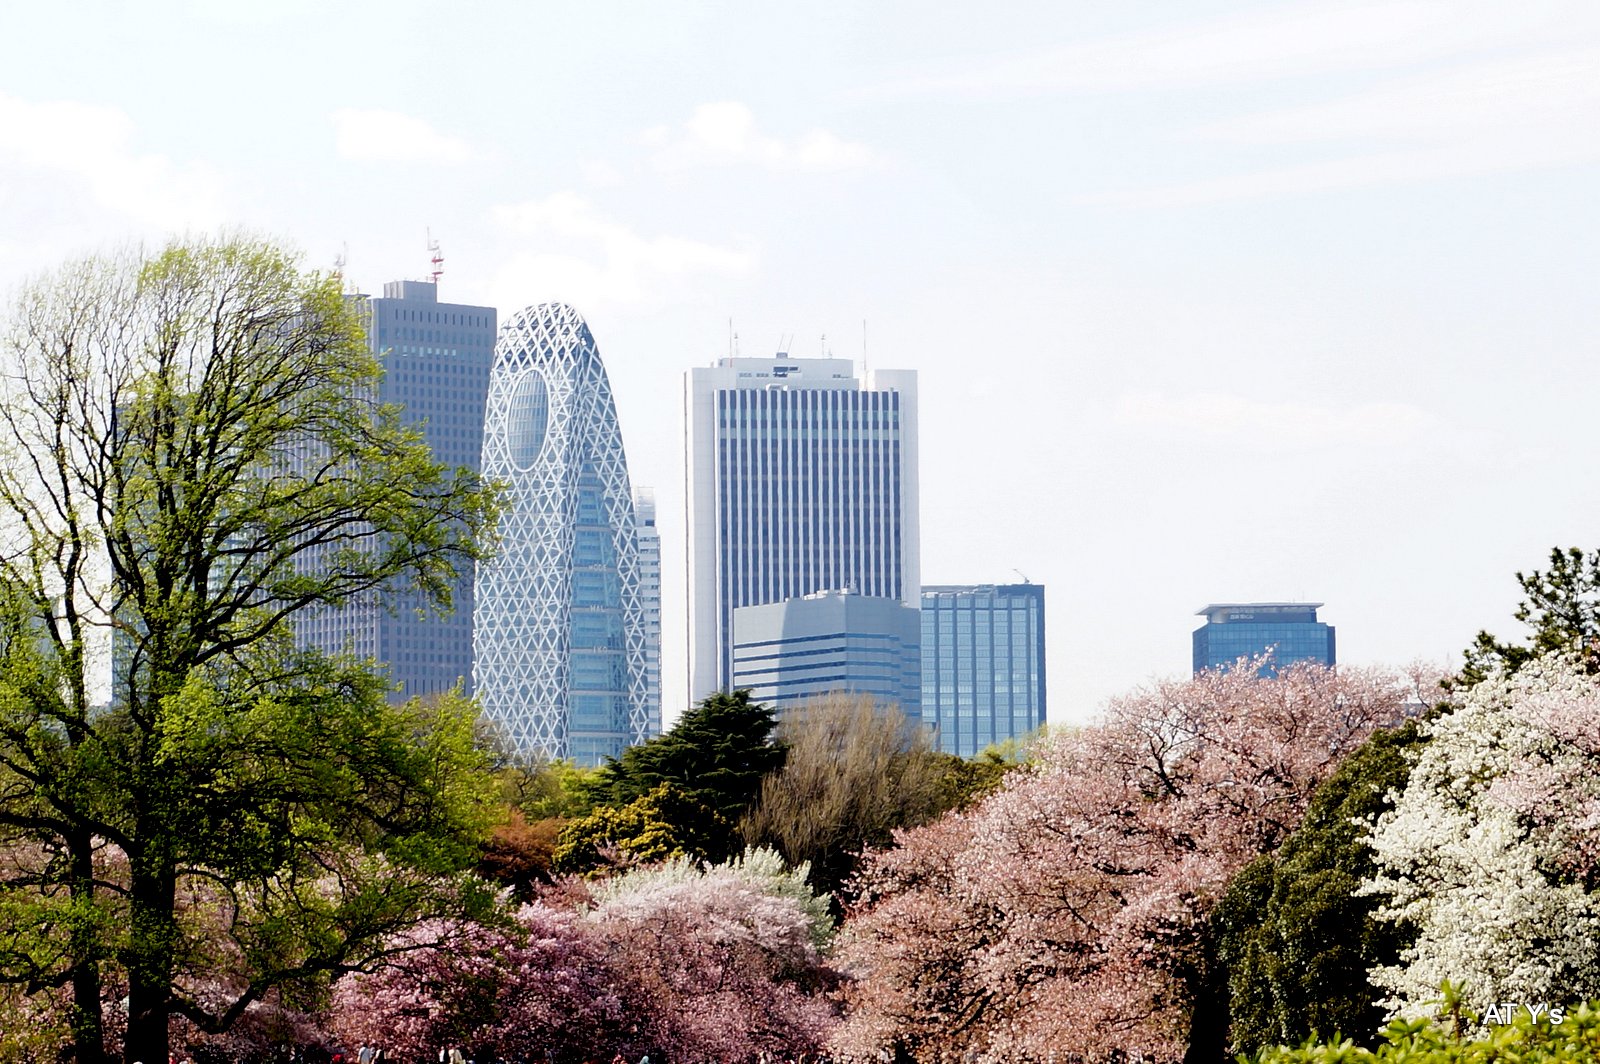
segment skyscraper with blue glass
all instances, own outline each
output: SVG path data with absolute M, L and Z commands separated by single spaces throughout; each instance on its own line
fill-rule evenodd
M 1328 666 L 1336 665 L 1335 629 L 1317 620 L 1317 611 L 1323 603 L 1266 602 L 1211 604 L 1196 612 L 1208 622 L 1193 632 L 1193 671 L 1197 674 L 1208 669 L 1229 669 L 1241 659 L 1271 653 L 1271 661 L 1257 668 L 1259 676 L 1270 677 L 1279 669 L 1298 662 L 1312 662 Z
M 489 385 L 482 454 L 483 475 L 507 485 L 498 554 L 477 569 L 473 677 L 485 717 L 498 724 L 515 748 L 593 765 L 648 737 L 660 711 L 650 705 L 648 614 L 635 504 L 609 381 L 588 325 L 570 306 L 547 304 L 527 308 L 507 321 L 496 347 Z
M 402 407 L 402 419 L 420 429 L 436 460 L 451 468 L 479 468 L 485 401 L 496 334 L 497 311 L 491 307 L 439 302 L 435 282 L 398 281 L 385 284 L 382 297 L 357 296 L 366 319 L 368 341 L 385 368 L 375 400 Z M 453 585 L 453 612 L 440 616 L 418 593 L 389 588 L 337 609 L 309 610 L 297 624 L 297 637 L 305 644 L 333 653 L 348 651 L 386 666 L 398 698 L 438 694 L 458 684 L 470 685 L 472 675 L 473 575 L 469 568 L 458 576 Z
M 1034 732 L 1046 721 L 1044 586 L 1026 583 L 1010 585 L 932 585 L 921 588 L 921 708 L 923 724 L 936 728 L 940 750 L 964 757 L 975 756 L 988 746 Z
M 791 358 L 782 354 L 772 358 L 731 357 L 689 372 L 686 381 L 690 684 L 691 701 L 735 685 L 735 613 L 744 608 L 782 603 L 822 592 L 844 592 L 917 609 L 919 590 L 916 373 L 882 369 L 860 380 L 848 360 Z

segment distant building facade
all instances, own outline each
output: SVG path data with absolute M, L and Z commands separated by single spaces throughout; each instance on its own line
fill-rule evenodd
M 1205 624 L 1193 632 L 1193 671 L 1197 674 L 1208 669 L 1229 669 L 1241 658 L 1250 658 L 1270 652 L 1273 660 L 1258 670 L 1261 676 L 1273 676 L 1277 670 L 1295 663 L 1308 661 L 1328 666 L 1336 665 L 1335 628 L 1318 620 L 1317 611 L 1323 603 L 1268 602 L 1264 603 L 1229 603 L 1209 605 L 1196 612 L 1207 619 Z
M 871 696 L 880 702 L 897 704 L 913 721 L 919 717 L 921 660 L 919 613 L 896 600 L 835 591 L 815 593 L 777 603 L 735 608 L 732 689 L 750 689 L 753 698 L 782 712 L 809 699 L 835 692 Z
M 641 611 L 644 617 L 648 715 L 649 719 L 648 732 L 650 736 L 659 735 L 662 729 L 662 699 L 661 654 L 662 614 L 661 548 L 654 489 L 640 486 L 634 490 L 634 509 L 639 558 Z
M 497 327 L 497 311 L 492 307 L 438 302 L 435 282 L 398 281 L 385 284 L 382 297 L 358 296 L 370 345 L 385 369 L 376 394 L 377 402 L 400 405 L 404 422 L 419 427 L 436 460 L 451 468 L 479 469 L 485 404 Z M 296 622 L 297 638 L 304 644 L 332 653 L 348 651 L 386 666 L 398 698 L 438 694 L 460 684 L 471 693 L 474 604 L 471 564 L 453 582 L 453 612 L 440 616 L 417 591 L 386 590 L 368 595 L 338 609 L 307 610 Z
M 477 570 L 473 677 L 485 717 L 497 723 L 516 748 L 591 765 L 651 736 L 649 638 L 637 515 L 611 389 L 593 337 L 583 318 L 567 305 L 549 304 L 526 308 L 507 321 L 496 347 L 489 388 L 482 456 L 483 474 L 508 486 L 497 554 Z
M 915 611 L 919 589 L 916 375 L 913 371 L 879 371 L 859 380 L 849 360 L 792 358 L 782 354 L 774 358 L 724 358 L 713 366 L 691 370 L 686 376 L 690 700 L 735 687 L 735 614 L 741 609 L 779 604 L 821 592 L 846 590 L 863 599 L 886 600 Z
M 1007 585 L 931 585 L 921 588 L 921 711 L 924 724 L 937 729 L 939 749 L 964 757 L 973 757 L 988 746 L 1034 732 L 1046 721 L 1045 598 L 1043 585 L 1027 583 Z

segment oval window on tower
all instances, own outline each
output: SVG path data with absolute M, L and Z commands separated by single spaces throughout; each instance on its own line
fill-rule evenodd
M 509 404 L 507 428 L 510 457 L 519 469 L 526 470 L 533 465 L 542 448 L 548 424 L 548 390 L 542 375 L 537 369 L 529 369 L 520 378 L 514 388 Z

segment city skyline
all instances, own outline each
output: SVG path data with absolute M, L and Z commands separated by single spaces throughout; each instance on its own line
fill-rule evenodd
M 923 581 L 1032 581 L 1051 587 L 1051 719 L 1076 721 L 1151 677 L 1181 675 L 1196 603 L 1321 598 L 1337 604 L 1342 663 L 1456 662 L 1479 628 L 1514 636 L 1515 572 L 1539 565 L 1553 545 L 1593 546 L 1600 504 L 1580 483 L 1594 445 L 1587 404 L 1600 385 L 1591 303 L 1600 272 L 1600 217 L 1592 192 L 1600 156 L 1600 8 L 1564 0 L 1509 6 L 1484 2 L 1019 4 L 979 21 L 953 6 L 745 11 L 691 4 L 668 14 L 597 5 L 553 19 L 500 3 L 442 15 L 430 5 L 172 3 L 36 5 L 8 13 L 10 39 L 73 45 L 15 49 L 0 77 L 0 197 L 12 210 L 0 246 L 0 286 L 83 252 L 183 231 L 242 225 L 290 239 L 360 289 L 431 273 L 429 230 L 444 252 L 440 299 L 506 307 L 562 299 L 588 316 L 605 353 L 636 482 L 657 485 L 666 627 L 662 667 L 668 719 L 682 709 L 684 615 L 681 372 L 729 353 L 825 355 L 918 371 L 922 409 Z

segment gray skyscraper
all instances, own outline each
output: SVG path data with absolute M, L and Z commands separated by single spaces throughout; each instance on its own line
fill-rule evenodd
M 369 341 L 385 367 L 376 399 L 400 405 L 406 422 L 419 426 L 436 459 L 453 468 L 479 469 L 484 407 L 495 340 L 497 311 L 490 307 L 438 302 L 435 282 L 399 281 L 385 284 L 382 297 L 353 297 L 362 301 Z M 472 673 L 473 575 L 469 570 L 455 580 L 453 612 L 446 617 L 426 610 L 422 595 L 404 591 L 384 591 L 338 610 L 309 611 L 296 628 L 302 642 L 333 653 L 348 650 L 386 665 L 401 697 L 441 693 L 458 683 L 470 685 Z
M 686 378 L 689 581 L 690 699 L 696 699 L 734 684 L 734 618 L 739 608 L 780 603 L 819 592 L 846 591 L 916 609 L 919 585 L 916 376 L 913 371 L 877 371 L 862 382 L 846 360 L 778 358 L 726 358 L 711 367 L 691 370 Z
M 935 585 L 922 588 L 922 718 L 925 724 L 937 727 L 940 750 L 966 757 L 974 756 L 991 744 L 1026 735 L 1046 722 L 1044 586 L 1027 583 L 1010 585 Z
M 527 308 L 508 321 L 495 349 L 483 438 L 482 467 L 485 476 L 509 485 L 498 554 L 477 571 L 474 682 L 486 717 L 498 723 L 516 747 L 593 764 L 649 737 L 653 717 L 649 701 L 648 634 L 635 508 L 611 389 L 593 337 L 582 317 L 566 305 L 548 304 Z

